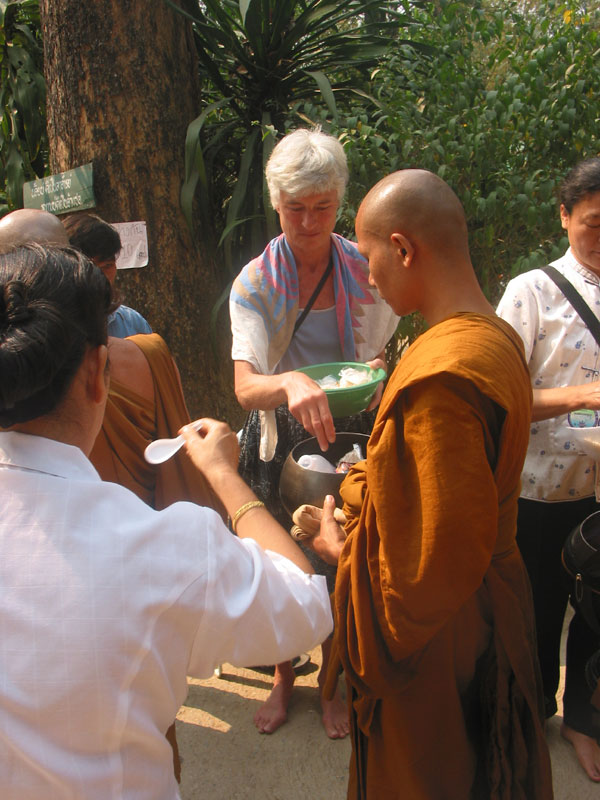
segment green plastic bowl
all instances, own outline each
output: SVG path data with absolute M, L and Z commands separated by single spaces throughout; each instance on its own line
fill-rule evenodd
M 371 375 L 371 380 L 358 386 L 345 388 L 325 389 L 331 413 L 334 418 L 346 417 L 364 411 L 369 404 L 378 385 L 386 376 L 385 370 L 381 369 L 373 370 L 364 363 L 350 362 L 332 362 L 300 368 L 296 370 L 307 375 L 316 381 L 328 375 L 334 375 L 338 378 L 342 368 L 351 367 L 368 371 Z

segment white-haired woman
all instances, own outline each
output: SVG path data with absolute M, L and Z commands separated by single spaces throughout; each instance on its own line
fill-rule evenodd
M 265 169 L 271 202 L 279 217 L 282 234 L 269 242 L 264 252 L 245 266 L 233 284 L 230 299 L 236 396 L 242 407 L 250 412 L 242 437 L 240 472 L 278 520 L 289 529 L 291 522 L 278 496 L 279 479 L 284 460 L 297 442 L 314 435 L 324 451 L 335 439 L 335 430 L 369 433 L 375 416 L 369 412 L 333 421 L 325 394 L 312 379 L 294 370 L 301 366 L 338 361 L 359 361 L 385 367 L 384 348 L 396 328 L 397 317 L 369 283 L 368 265 L 353 243 L 334 233 L 337 214 L 349 176 L 344 150 L 337 139 L 318 130 L 301 129 L 285 136 L 275 147 Z M 271 733 L 284 723 L 294 680 L 292 663 L 276 665 L 272 695 L 255 715 L 255 723 L 260 732 Z M 331 738 L 340 738 L 348 734 L 348 714 L 340 695 L 330 701 L 322 699 L 324 729 Z M 332 582 L 335 572 L 323 562 L 316 567 Z M 325 673 L 329 645 L 324 643 L 322 677 Z M 310 560 L 318 558 L 307 550 Z

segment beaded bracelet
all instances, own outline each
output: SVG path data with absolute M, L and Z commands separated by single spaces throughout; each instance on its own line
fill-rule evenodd
M 237 534 L 236 526 L 240 519 L 245 513 L 253 508 L 259 508 L 265 506 L 264 502 L 259 500 L 255 500 L 246 503 L 241 506 L 235 513 L 232 519 L 231 523 L 233 532 Z

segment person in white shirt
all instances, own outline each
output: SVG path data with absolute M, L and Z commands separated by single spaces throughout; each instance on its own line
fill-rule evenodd
M 562 629 L 570 588 L 561 565 L 561 549 L 571 530 L 589 514 L 599 509 L 598 468 L 594 460 L 579 452 L 568 425 L 568 413 L 580 409 L 600 409 L 600 349 L 590 331 L 559 288 L 543 270 L 535 269 L 510 280 L 496 312 L 513 325 L 523 340 L 531 374 L 534 399 L 530 440 L 523 472 L 517 538 L 531 580 L 535 605 L 539 655 L 548 717 L 558 710 L 555 697 L 559 681 L 559 652 Z M 560 188 L 560 215 L 570 246 L 565 255 L 552 264 L 575 288 L 596 315 L 600 317 L 600 157 L 579 162 L 566 177 Z M 569 627 L 562 735 L 573 744 L 580 762 L 591 779 L 600 783 L 600 729 L 584 674 L 586 662 L 598 647 L 598 638 L 577 610 Z
M 179 797 L 170 747 L 164 736 L 186 694 L 186 674 L 207 678 L 223 660 L 247 666 L 267 656 L 274 662 L 315 646 L 332 631 L 331 611 L 324 578 L 313 575 L 309 562 L 237 474 L 238 446 L 236 437 L 226 424 L 205 418 L 200 435 L 189 427 L 184 431 L 188 452 L 226 508 L 238 536 L 232 536 L 216 512 L 186 502 L 156 512 L 123 487 L 102 481 L 87 458 L 102 422 L 108 387 L 106 318 L 110 305 L 110 286 L 102 274 L 83 255 L 72 249 L 31 245 L 0 255 L 0 675 L 0 770 L 3 800 L 144 798 L 165 800 Z

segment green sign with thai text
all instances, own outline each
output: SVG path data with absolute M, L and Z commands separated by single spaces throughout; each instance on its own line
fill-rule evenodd
M 93 164 L 89 163 L 56 175 L 50 176 L 25 183 L 23 187 L 23 199 L 25 208 L 32 208 L 50 212 L 56 215 L 89 208 L 96 206 L 93 190 Z

